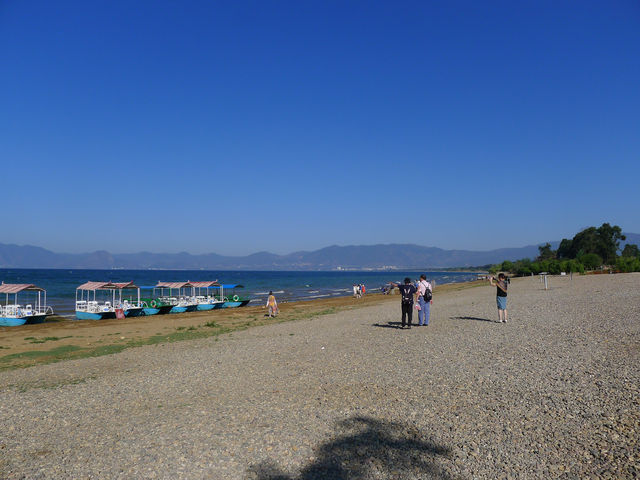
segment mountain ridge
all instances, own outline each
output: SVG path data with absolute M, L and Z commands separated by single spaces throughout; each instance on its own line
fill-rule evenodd
M 347 246 L 332 245 L 313 251 L 298 251 L 283 255 L 262 251 L 244 256 L 225 256 L 214 253 L 192 254 L 187 252 L 171 253 L 155 253 L 143 251 L 136 253 L 113 254 L 104 250 L 78 254 L 56 253 L 39 246 L 7 244 L 0 243 L 0 268 L 65 268 L 88 269 L 147 269 L 244 270 L 316 270 L 397 269 L 470 267 L 498 263 L 508 259 L 512 261 L 524 258 L 533 258 L 538 255 L 538 246 L 544 244 L 496 249 L 487 251 L 453 250 L 410 244 L 351 245 Z M 626 233 L 627 240 L 621 243 L 621 248 L 627 243 L 640 244 L 640 234 Z M 550 242 L 553 248 L 557 248 L 559 241 Z

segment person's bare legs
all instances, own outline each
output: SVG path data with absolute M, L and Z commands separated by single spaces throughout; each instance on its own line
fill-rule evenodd
M 508 317 L 508 313 L 506 308 L 504 311 L 504 323 L 507 323 Z

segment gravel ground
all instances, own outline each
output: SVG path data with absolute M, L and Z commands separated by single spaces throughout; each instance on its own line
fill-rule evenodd
M 400 313 L 399 301 L 301 321 L 254 328 L 217 338 L 131 349 L 122 353 L 0 373 L 0 478 L 97 478 L 324 479 L 575 478 L 638 478 L 640 474 L 640 341 L 640 274 L 623 274 L 551 279 L 551 288 L 545 292 L 537 278 L 518 279 L 511 284 L 509 295 L 510 322 L 498 324 L 493 287 L 479 287 L 435 295 L 431 326 L 403 330 L 396 327 Z

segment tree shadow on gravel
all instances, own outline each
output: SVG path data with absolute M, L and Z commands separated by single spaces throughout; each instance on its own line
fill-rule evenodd
M 459 316 L 455 317 L 450 317 L 451 319 L 460 320 L 468 320 L 481 321 L 493 323 L 497 323 L 499 322 L 490 319 L 478 317 L 468 316 Z
M 357 416 L 338 423 L 338 436 L 314 449 L 316 459 L 302 470 L 299 476 L 294 477 L 285 473 L 271 462 L 264 462 L 249 469 L 248 478 L 254 480 L 361 480 L 372 478 L 412 478 L 448 480 L 453 478 L 438 465 L 438 457 L 450 457 L 452 451 L 447 447 L 434 443 L 415 427 L 410 425 Z
M 390 328 L 401 329 L 402 327 L 401 322 L 387 322 L 387 324 L 375 323 L 371 326 L 382 328 Z

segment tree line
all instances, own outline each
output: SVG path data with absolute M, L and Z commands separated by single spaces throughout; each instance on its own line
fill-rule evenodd
M 560 243 L 557 250 L 553 250 L 549 243 L 538 247 L 539 253 L 538 257 L 534 260 L 526 258 L 513 262 L 506 260 L 499 264 L 494 265 L 489 269 L 493 274 L 499 271 L 508 272 L 514 275 L 520 276 L 543 273 L 558 274 L 562 272 L 569 272 L 583 273 L 587 271 L 607 268 L 615 271 L 626 272 L 640 272 L 640 251 L 638 245 L 627 244 L 620 252 L 620 241 L 626 240 L 621 228 L 616 225 L 612 226 L 608 223 L 604 223 L 599 227 L 589 227 L 579 232 L 571 239 L 563 239 Z

